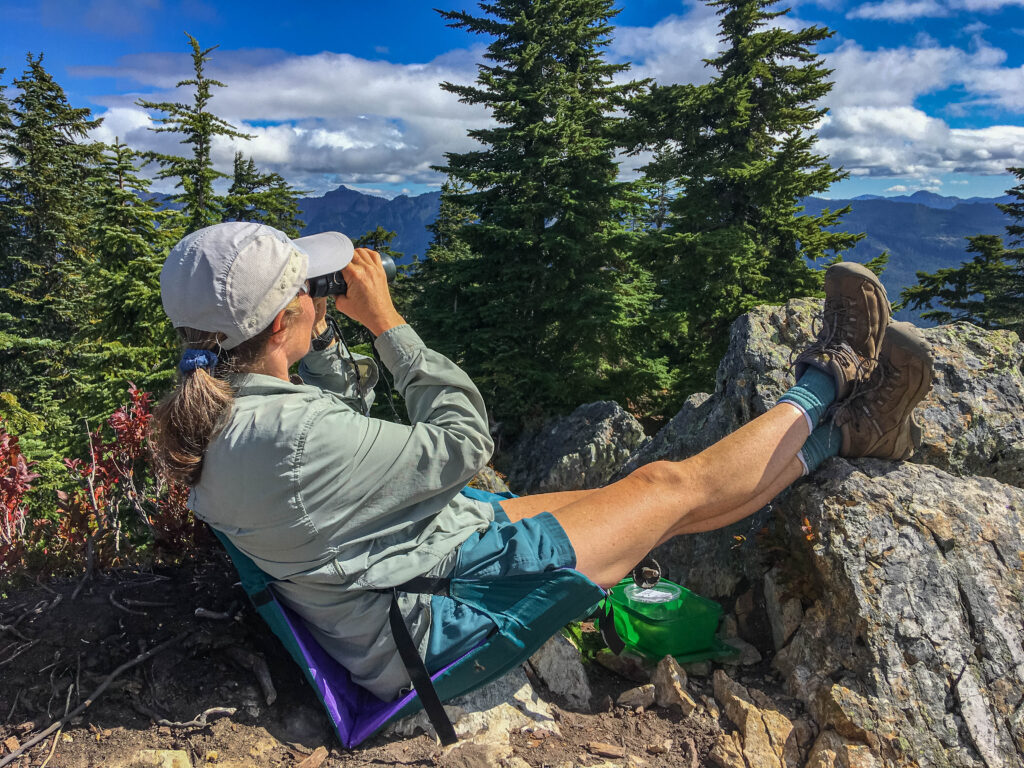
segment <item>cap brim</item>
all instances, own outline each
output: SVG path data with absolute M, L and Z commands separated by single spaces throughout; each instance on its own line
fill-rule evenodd
M 354 252 L 353 242 L 344 234 L 334 231 L 329 231 L 292 240 L 294 244 L 308 256 L 307 278 L 313 278 L 333 273 L 346 267 L 351 262 Z

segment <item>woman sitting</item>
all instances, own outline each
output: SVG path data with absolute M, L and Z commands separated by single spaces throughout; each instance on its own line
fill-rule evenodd
M 771 410 L 691 459 L 650 463 L 603 489 L 526 496 L 490 503 L 460 493 L 467 482 L 487 464 L 492 448 L 484 402 L 469 377 L 451 361 L 427 347 L 395 309 L 378 255 L 334 232 L 294 240 L 266 225 L 236 222 L 215 225 L 188 235 L 171 251 L 161 274 L 162 304 L 185 344 L 177 387 L 158 405 L 152 442 L 163 477 L 191 485 L 190 507 L 274 579 L 276 595 L 302 617 L 320 644 L 365 688 L 387 701 L 410 684 L 388 625 L 389 590 L 419 576 L 507 577 L 569 567 L 605 587 L 615 584 L 651 550 L 673 536 L 725 527 L 755 511 L 831 455 L 906 458 L 913 449 L 911 412 L 930 387 L 931 361 L 921 337 L 907 324 L 891 324 L 888 299 L 876 276 L 857 264 L 836 264 L 827 273 L 823 332 L 796 361 L 797 383 Z M 484 640 L 495 626 L 487 612 L 449 596 L 399 593 L 399 607 L 429 670 L 438 669 Z M 349 353 L 326 321 L 326 300 L 308 296 L 308 279 L 341 270 L 349 288 L 335 300 L 336 309 L 367 328 L 407 405 L 411 427 L 366 416 L 379 373 L 374 360 Z

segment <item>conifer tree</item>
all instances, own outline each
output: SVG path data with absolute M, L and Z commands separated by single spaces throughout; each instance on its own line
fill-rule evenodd
M 191 35 L 187 35 L 191 47 L 194 77 L 177 82 L 177 88 L 194 87 L 192 103 L 178 102 L 156 102 L 140 99 L 136 103 L 143 108 L 163 112 L 166 116 L 155 118 L 159 126 L 151 129 L 159 133 L 168 132 L 182 135 L 181 143 L 190 149 L 189 155 L 182 156 L 151 152 L 145 155 L 160 164 L 157 179 L 177 179 L 176 187 L 183 190 L 172 199 L 182 205 L 182 212 L 186 219 L 186 233 L 220 222 L 223 217 L 222 202 L 214 191 L 213 185 L 216 180 L 228 176 L 214 168 L 211 155 L 213 140 L 218 137 L 249 139 L 250 135 L 241 132 L 228 122 L 209 110 L 213 87 L 225 87 L 224 83 L 206 76 L 205 67 L 210 55 L 218 46 L 203 49 Z
M 87 109 L 71 107 L 64 92 L 43 66 L 43 57 L 29 54 L 23 75 L 12 82 L 17 94 L 4 106 L 0 130 L 0 210 L 0 348 L 0 411 L 22 435 L 27 454 L 45 463 L 60 452 L 74 428 L 62 404 L 74 383 L 68 342 L 84 318 L 80 276 L 88 258 L 86 235 L 91 217 L 88 195 L 81 193 L 100 152 L 99 145 L 88 140 L 88 132 L 100 124 Z
M 862 236 L 829 231 L 849 209 L 804 215 L 800 199 L 821 192 L 847 175 L 814 151 L 816 125 L 826 111 L 817 104 L 833 85 L 813 46 L 834 34 L 821 26 L 792 31 L 768 25 L 789 11 L 769 11 L 772 0 L 714 0 L 709 4 L 719 10 L 721 53 L 706 63 L 716 72 L 710 84 L 656 87 L 631 106 L 636 136 L 632 146 L 657 147 L 658 155 L 645 171 L 655 183 L 673 182 L 680 190 L 671 204 L 667 229 L 653 232 L 645 252 L 664 292 L 662 320 L 667 353 L 680 370 L 679 397 L 713 384 L 714 370 L 727 345 L 729 324 L 740 314 L 761 303 L 781 303 L 794 296 L 814 295 L 820 290 L 822 275 L 808 264 L 850 247 Z
M 397 262 L 404 255 L 400 252 L 396 251 L 391 248 L 391 244 L 397 235 L 396 231 L 389 231 L 378 225 L 375 229 L 367 232 L 355 240 L 353 244 L 357 248 L 367 248 L 375 251 L 382 255 L 387 255 Z
M 235 152 L 232 183 L 224 200 L 223 221 L 248 221 L 265 223 L 284 232 L 293 238 L 299 237 L 304 224 L 299 218 L 299 198 L 309 193 L 304 190 L 295 190 L 277 173 L 263 173 L 258 170 L 253 159 L 247 158 L 240 152 Z
M 422 261 L 418 264 L 413 276 L 416 291 L 410 309 L 412 322 L 430 346 L 454 360 L 461 361 L 466 347 L 473 340 L 460 337 L 465 328 L 479 325 L 479 319 L 476 314 L 483 303 L 478 258 L 463 238 L 463 228 L 475 222 L 477 218 L 462 200 L 468 189 L 466 184 L 448 178 L 442 185 L 438 216 L 427 228 L 433 236 Z
M 466 345 L 462 358 L 495 415 L 515 431 L 529 420 L 569 409 L 586 400 L 613 396 L 635 398 L 652 387 L 645 354 L 633 337 L 651 301 L 650 283 L 629 259 L 632 235 L 625 223 L 622 185 L 616 181 L 614 113 L 637 86 L 613 84 L 613 77 L 627 68 L 604 60 L 616 12 L 610 0 L 498 0 L 481 4 L 484 17 L 464 12 L 441 12 L 453 27 L 492 37 L 475 85 L 442 84 L 465 103 L 488 105 L 497 126 L 469 132 L 483 147 L 477 151 L 448 154 L 444 173 L 474 190 L 457 198 L 477 220 L 462 227 L 462 237 L 476 255 L 471 283 L 479 283 L 475 310 L 453 318 L 453 338 Z M 614 392 L 611 379 L 621 373 L 630 390 Z
M 89 182 L 89 190 L 98 207 L 89 231 L 90 251 L 96 255 L 85 271 L 85 293 L 92 305 L 87 314 L 89 321 L 76 334 L 77 368 L 77 388 L 68 405 L 76 412 L 88 416 L 94 424 L 121 405 L 130 382 L 158 396 L 172 385 L 177 345 L 175 335 L 162 310 L 158 277 L 166 254 L 183 233 L 172 225 L 176 212 L 160 209 L 155 201 L 147 197 L 150 182 L 137 174 L 136 153 L 117 140 L 107 148 Z
M 1006 192 L 1016 200 L 996 206 L 1011 218 L 1006 230 L 1008 242 L 1018 248 L 1006 248 L 1001 237 L 994 235 L 976 235 L 968 238 L 967 252 L 974 255 L 972 259 L 956 267 L 941 269 L 934 273 L 916 272 L 918 282 L 901 293 L 902 306 L 914 309 L 926 309 L 920 317 L 940 323 L 967 321 L 988 329 L 1004 328 L 1012 330 L 1024 337 L 1024 167 L 1010 167 L 1009 171 L 1021 182 Z

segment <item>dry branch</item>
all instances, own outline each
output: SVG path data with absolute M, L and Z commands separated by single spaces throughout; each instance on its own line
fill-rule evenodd
M 114 591 L 111 591 L 108 596 L 108 600 L 112 606 L 122 611 L 132 615 L 146 616 L 147 614 L 143 611 L 135 611 L 119 603 L 114 596 Z
M 242 667 L 250 670 L 254 673 L 261 688 L 268 706 L 273 704 L 277 697 L 276 689 L 273 684 L 268 665 L 262 656 L 237 646 L 231 646 L 223 650 L 230 658 Z
M 156 725 L 170 727 L 204 727 L 209 725 L 208 718 L 212 716 L 232 716 L 238 709 L 231 707 L 214 707 L 204 711 L 191 721 L 185 722 L 178 722 L 162 719 L 155 721 Z

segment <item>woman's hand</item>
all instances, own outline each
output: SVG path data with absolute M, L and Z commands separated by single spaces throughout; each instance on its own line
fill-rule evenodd
M 356 248 L 351 263 L 342 271 L 347 285 L 347 294 L 336 297 L 335 305 L 338 311 L 363 325 L 377 337 L 391 328 L 406 323 L 394 307 L 388 285 L 387 278 L 378 253 L 368 248 Z

